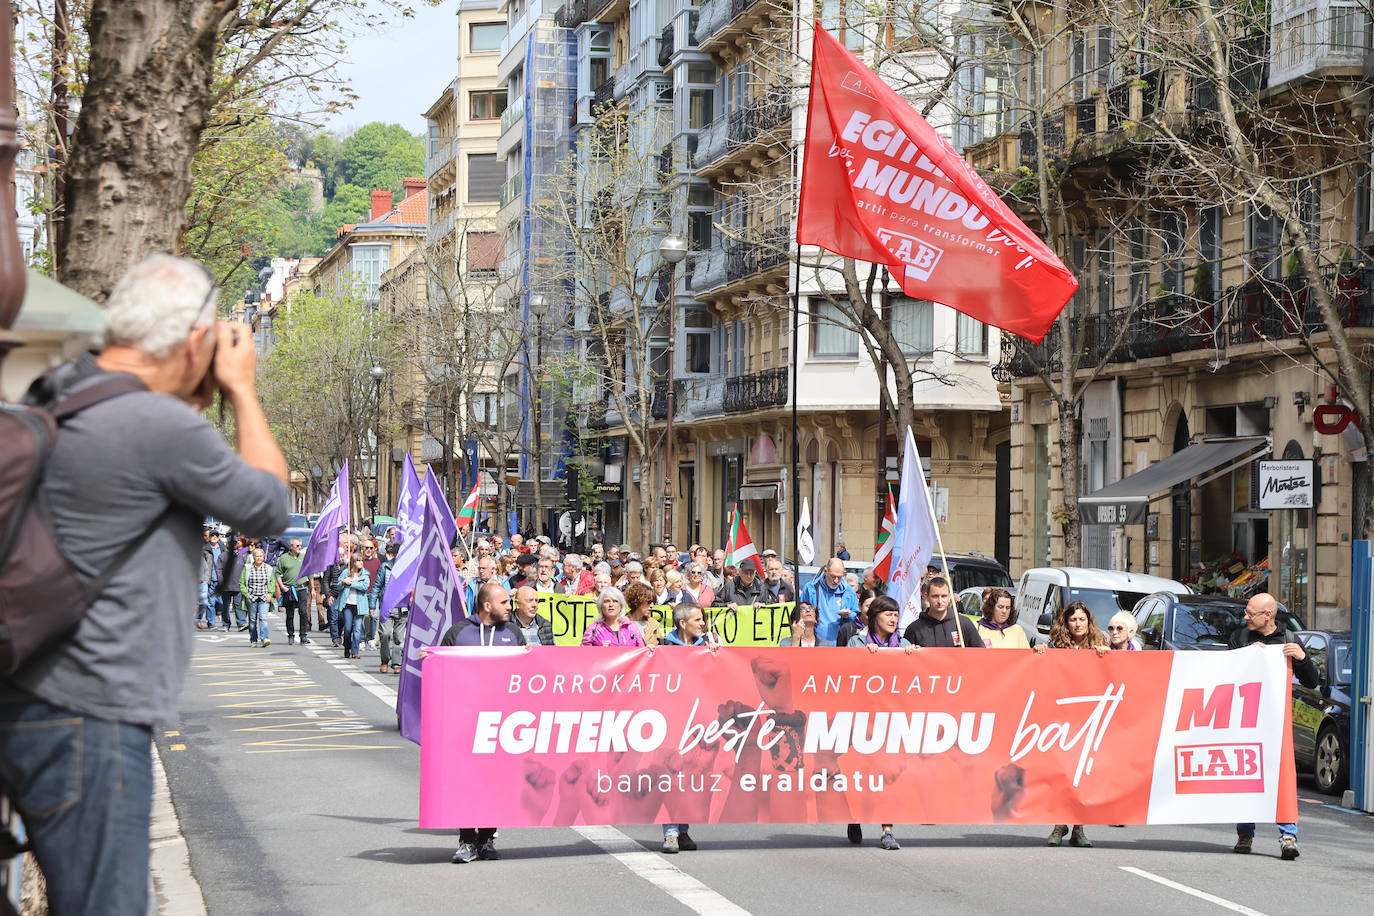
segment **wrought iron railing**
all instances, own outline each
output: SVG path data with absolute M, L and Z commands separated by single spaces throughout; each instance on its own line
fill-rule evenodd
M 590 13 L 590 0 L 569 0 L 555 12 L 555 23 L 558 27 L 572 29 L 588 21 Z
M 1300 339 L 1327 331 L 1327 325 L 1316 305 L 1311 285 L 1299 277 L 1286 280 L 1257 279 L 1226 291 L 1213 302 L 1182 295 L 1161 296 L 1136 308 L 1075 317 L 1069 323 L 1069 332 L 1077 351 L 1077 366 L 1084 369 L 1104 362 L 1123 363 L 1177 353 Z M 1053 374 L 1060 372 L 1065 351 L 1058 322 L 1039 345 L 1016 344 L 1011 334 L 1003 334 L 1001 360 L 992 372 L 999 382 L 1036 375 L 1039 368 Z M 1343 272 L 1328 267 L 1322 280 L 1335 295 L 1335 304 L 1343 327 L 1374 328 L 1374 268 Z
M 654 385 L 650 407 L 650 415 L 653 420 L 666 420 L 668 413 L 668 387 L 666 379 L 658 379 Z M 681 415 L 686 392 L 684 380 L 676 380 L 674 384 L 674 419 Z
M 728 246 L 726 253 L 726 282 L 733 282 L 776 267 L 789 259 L 787 228 L 766 230 L 757 242 L 751 241 L 737 242 Z
M 1065 122 L 1064 113 L 1062 109 L 1053 114 L 1044 116 L 1043 125 L 1044 143 L 1046 156 L 1051 159 L 1062 156 L 1065 151 Z M 1028 119 L 1021 124 L 1019 142 L 1020 164 L 1031 169 L 1036 169 L 1039 148 L 1033 119 Z
M 784 366 L 742 376 L 727 377 L 724 398 L 724 412 L 731 413 L 751 411 L 786 405 L 789 401 L 789 370 Z
M 605 107 L 613 101 L 616 82 L 615 77 L 613 75 L 594 89 L 591 105 L 594 110 Z
M 657 59 L 660 68 L 666 68 L 672 56 L 674 49 L 674 24 L 670 22 L 663 30 L 659 39 Z
M 731 144 L 735 146 L 751 143 L 760 135 L 785 123 L 790 115 L 789 94 L 784 90 L 775 90 L 758 102 L 731 112 L 727 121 L 727 137 Z

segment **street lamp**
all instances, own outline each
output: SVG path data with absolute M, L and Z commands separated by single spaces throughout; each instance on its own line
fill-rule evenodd
M 376 419 L 374 449 L 374 483 L 373 492 L 370 498 L 371 510 L 374 526 L 378 507 L 380 480 L 380 449 L 381 427 L 381 391 L 382 383 L 386 373 L 380 365 L 374 365 L 370 370 L 370 375 L 375 384 L 376 398 Z
M 536 322 L 536 356 L 533 369 L 530 373 L 531 381 L 533 432 L 533 471 L 534 525 L 536 539 L 543 532 L 542 517 L 542 413 L 541 409 L 542 391 L 542 336 L 543 322 L 548 310 L 548 301 L 541 293 L 534 293 L 529 296 L 529 310 Z
M 667 385 L 663 498 L 663 527 L 662 540 L 672 540 L 672 499 L 673 425 L 676 406 L 675 402 L 676 276 L 677 265 L 684 259 L 688 250 L 688 241 L 670 233 L 659 242 L 658 251 L 661 259 L 669 265 L 669 288 L 667 304 L 668 313 L 669 337 L 667 356 L 668 364 L 668 381 Z

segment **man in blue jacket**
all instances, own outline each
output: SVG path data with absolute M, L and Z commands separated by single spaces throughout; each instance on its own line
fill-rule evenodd
M 814 605 L 818 612 L 817 637 L 833 643 L 837 636 L 839 626 L 859 612 L 857 596 L 844 579 L 844 564 L 838 557 L 832 557 L 826 565 L 822 575 L 817 577 L 802 590 L 799 600 Z

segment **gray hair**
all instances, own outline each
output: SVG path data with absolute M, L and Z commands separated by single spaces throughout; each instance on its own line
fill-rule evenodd
M 604 605 L 607 600 L 615 600 L 621 605 L 622 615 L 628 607 L 623 592 L 619 589 L 613 586 L 605 589 L 601 592 L 597 599 L 597 606 L 599 614 L 604 611 Z
M 593 569 L 594 575 L 604 574 L 610 577 L 611 571 L 611 567 L 609 563 L 605 561 L 601 561 L 596 564 Z
M 699 561 L 694 561 L 687 566 L 688 573 L 697 572 L 704 574 L 706 570 L 705 565 Z
M 571 553 L 565 557 L 565 563 L 571 563 L 574 569 L 580 570 L 584 568 L 584 562 L 582 556 Z
M 145 258 L 129 270 L 115 286 L 107 303 L 104 332 L 105 344 L 132 347 L 154 358 L 166 358 L 177 345 L 184 343 L 192 330 L 212 323 L 215 317 L 213 296 L 215 285 L 213 276 L 198 262 L 165 254 L 153 254 Z
M 633 572 L 643 574 L 643 567 L 640 562 L 632 560 L 624 566 L 625 573 L 628 574 Z
M 550 559 L 557 563 L 559 557 L 557 548 L 550 545 L 546 545 L 540 548 L 539 555 L 540 559 Z
M 683 601 L 673 606 L 673 621 L 674 629 L 681 629 L 682 624 L 695 612 L 703 610 L 699 604 L 691 601 Z

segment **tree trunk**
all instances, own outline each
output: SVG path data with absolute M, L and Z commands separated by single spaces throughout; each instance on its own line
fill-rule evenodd
M 1078 512 L 1079 462 L 1080 419 L 1076 399 L 1060 397 L 1056 402 L 1059 419 L 1060 476 L 1063 489 L 1062 498 L 1062 514 L 1058 521 L 1061 527 L 1064 541 L 1063 566 L 1079 566 L 1081 562 L 1081 529 Z
M 93 0 L 88 20 L 90 42 L 88 75 L 67 175 L 67 232 L 59 256 L 64 284 L 101 303 L 127 269 L 151 252 L 176 252 L 185 221 L 185 206 L 192 190 L 191 167 L 212 102 L 211 84 L 221 28 L 238 11 L 235 0 Z
M 640 505 L 639 516 L 640 520 L 639 543 L 641 548 L 646 547 L 652 539 L 653 496 L 656 489 L 652 472 L 651 458 L 648 451 L 644 449 L 641 453 L 640 462 Z

